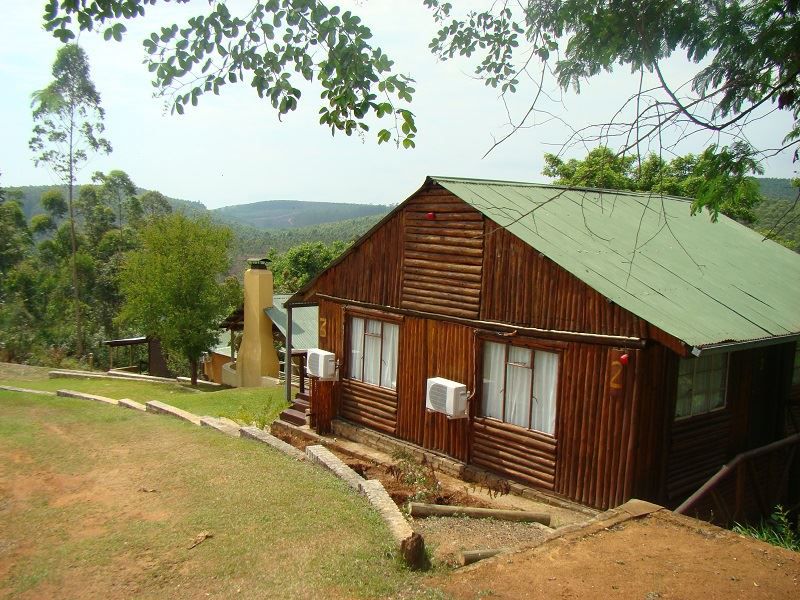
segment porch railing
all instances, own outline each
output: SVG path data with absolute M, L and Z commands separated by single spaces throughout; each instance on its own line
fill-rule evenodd
M 800 499 L 800 433 L 783 439 L 738 455 L 721 469 L 676 509 L 677 513 L 700 518 L 725 526 L 730 526 L 737 522 L 746 522 L 771 514 L 777 504 L 790 508 L 795 507 Z
M 291 384 L 299 388 L 300 393 L 305 393 L 307 376 L 306 368 L 307 350 L 292 350 L 292 357 Z M 285 382 L 285 353 L 279 353 L 279 382 Z

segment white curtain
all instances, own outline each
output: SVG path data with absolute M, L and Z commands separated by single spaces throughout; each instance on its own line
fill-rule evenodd
M 380 385 L 381 337 L 381 322 L 373 320 L 366 320 L 366 333 L 364 337 L 364 353 L 363 382 L 375 385 Z
M 397 369 L 398 345 L 399 327 L 397 324 L 383 323 L 382 350 L 381 381 L 380 386 L 391 389 L 396 389 Z
M 484 345 L 483 368 L 483 386 L 481 415 L 502 420 L 502 412 L 504 392 L 505 349 L 504 345 L 486 341 Z
M 529 410 L 531 395 L 532 371 L 531 367 L 532 351 L 526 348 L 508 346 L 508 361 L 506 379 L 505 410 L 505 421 L 525 428 L 529 427 Z
M 362 379 L 363 367 L 363 351 L 364 329 L 364 319 L 360 318 L 352 318 L 350 325 L 350 363 L 349 368 L 350 374 L 350 378 L 360 380 Z
M 533 383 L 533 392 L 531 414 L 531 428 L 551 435 L 555 435 L 556 401 L 556 397 L 558 374 L 558 354 L 542 351 L 535 351 L 535 357 Z

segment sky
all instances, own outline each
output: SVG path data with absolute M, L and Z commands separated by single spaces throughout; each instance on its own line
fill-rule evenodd
M 508 132 L 508 114 L 496 91 L 474 78 L 469 61 L 439 61 L 426 49 L 437 28 L 420 0 L 344 0 L 338 4 L 351 7 L 372 29 L 375 41 L 395 62 L 398 72 L 414 77 L 416 92 L 412 106 L 419 130 L 416 150 L 403 150 L 387 144 L 377 145 L 375 128 L 363 138 L 332 134 L 318 123 L 319 90 L 304 87 L 299 109 L 280 120 L 268 101 L 260 100 L 248 85 L 225 86 L 220 96 L 205 95 L 182 116 L 169 114 L 162 99 L 155 98 L 140 41 L 163 24 L 180 23 L 206 9 L 207 4 L 201 0 L 186 5 L 162 4 L 147 8 L 146 18 L 127 22 L 128 31 L 123 42 L 105 42 L 98 33 L 82 33 L 79 41 L 89 56 L 92 77 L 106 112 L 106 134 L 115 150 L 108 156 L 93 156 L 78 175 L 79 182 L 87 182 L 93 172 L 122 169 L 139 187 L 158 190 L 168 196 L 201 202 L 210 208 L 276 199 L 394 204 L 414 193 L 428 175 L 548 182 L 542 174 L 544 152 L 557 152 L 570 132 L 558 119 L 521 130 L 482 159 L 494 140 Z M 60 43 L 40 26 L 45 0 L 1 0 L 0 15 L 0 184 L 4 186 L 58 184 L 56 176 L 45 167 L 35 167 L 28 145 L 32 129 L 31 94 L 51 82 L 51 66 Z M 595 78 L 577 94 L 569 92 L 550 107 L 572 127 L 606 120 L 639 84 L 623 67 Z M 755 145 L 774 146 L 789 128 L 789 114 L 776 114 L 762 120 L 748 132 Z M 789 153 L 765 163 L 766 177 L 797 177 Z M 666 64 L 667 77 L 680 82 L 692 72 L 687 62 L 677 59 Z M 678 153 L 698 152 L 713 139 L 694 137 L 677 145 Z M 512 98 L 508 105 L 512 116 L 524 113 L 529 97 L 523 93 Z M 566 157 L 582 157 L 588 148 L 573 148 Z M 231 10 L 249 3 L 245 0 L 228 1 Z M 481 6 L 485 3 L 467 0 L 461 4 Z

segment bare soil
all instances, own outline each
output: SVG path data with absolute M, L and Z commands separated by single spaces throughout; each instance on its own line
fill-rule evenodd
M 439 579 L 438 588 L 457 599 L 490 598 L 615 598 L 644 600 L 700 598 L 706 600 L 741 598 L 767 598 L 784 599 L 800 597 L 800 554 L 772 546 L 710 525 L 661 510 L 645 518 L 627 521 L 587 535 L 579 533 L 548 541 L 530 550 L 497 556 Z

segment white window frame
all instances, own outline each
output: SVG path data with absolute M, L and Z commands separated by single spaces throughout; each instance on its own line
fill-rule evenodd
M 727 408 L 727 399 L 730 358 L 730 353 L 706 354 L 696 358 L 681 358 L 679 365 L 674 416 L 675 421 L 680 421 L 724 410 Z M 712 374 L 721 370 L 722 374 L 718 383 L 702 389 L 709 383 L 708 378 Z M 701 394 L 704 401 L 696 402 L 698 395 L 694 392 L 698 387 L 702 390 Z M 722 368 L 714 368 L 713 363 L 722 360 Z M 712 400 L 721 400 L 721 404 L 713 405 Z M 688 378 L 690 369 L 692 378 Z
M 483 418 L 489 418 L 554 437 L 557 417 L 559 373 L 561 357 L 561 353 L 523 345 L 502 343 L 485 339 L 483 346 L 483 391 L 481 399 L 480 414 Z M 521 407 L 525 416 L 524 425 L 514 421 L 509 408 L 508 388 L 509 384 L 509 373 L 515 371 L 523 376 L 516 378 L 526 384 L 527 392 L 522 394 L 526 403 Z M 552 381 L 542 395 L 546 397 L 547 405 L 541 409 L 541 422 L 537 422 L 534 413 L 534 403 L 539 401 L 533 395 L 540 382 L 536 375 L 538 358 L 540 368 L 548 366 L 544 361 L 554 360 L 552 373 L 540 373 L 539 377 L 550 377 Z M 489 372 L 493 369 L 486 357 L 492 344 L 496 349 L 503 348 L 503 356 L 502 383 L 493 380 L 498 374 Z M 527 350 L 531 354 L 526 361 L 510 360 L 511 349 Z M 497 408 L 497 398 L 501 400 L 499 412 Z M 494 404 L 493 409 L 488 408 L 490 401 Z M 494 391 L 494 398 L 489 398 Z
M 399 355 L 399 323 L 357 314 L 349 315 L 348 340 L 348 358 L 347 375 L 349 379 L 389 390 L 396 391 L 397 383 L 397 367 Z M 368 381 L 365 375 L 365 360 L 367 353 L 367 342 L 370 338 L 377 341 L 379 347 L 377 383 Z M 360 328 L 361 334 L 359 359 L 353 360 L 353 350 L 354 321 L 359 321 L 363 324 Z M 387 326 L 395 328 L 394 347 L 388 349 L 394 356 L 387 355 L 386 340 Z M 377 326 L 378 332 L 369 331 Z

